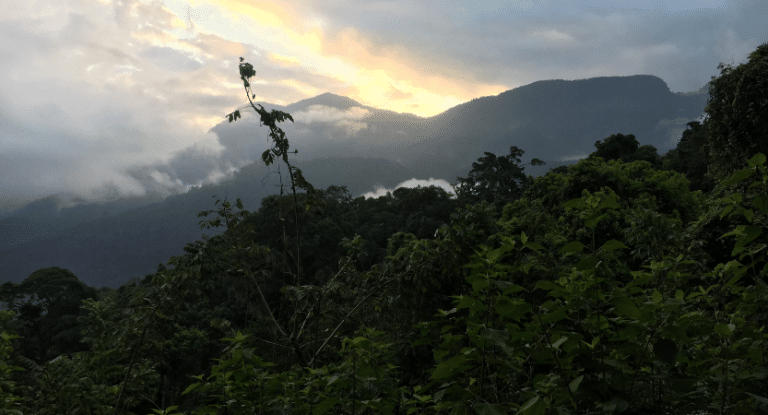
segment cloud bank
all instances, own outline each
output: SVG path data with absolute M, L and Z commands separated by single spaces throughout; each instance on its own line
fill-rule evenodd
M 430 178 L 427 180 L 413 178 L 398 184 L 393 188 L 389 189 L 381 186 L 377 186 L 374 191 L 365 193 L 362 195 L 366 198 L 378 198 L 382 196 L 386 196 L 387 193 L 392 193 L 397 189 L 402 187 L 411 188 L 435 186 L 440 187 L 451 195 L 455 195 L 453 188 L 446 180 Z
M 662 77 L 674 92 L 698 90 L 716 74 L 719 62 L 741 62 L 759 45 L 768 41 L 768 4 L 763 0 L 727 1 L 677 1 L 670 5 L 623 0 L 455 2 L 273 0 L 70 0 L 62 3 L 45 0 L 5 0 L 0 18 L 0 72 L 5 75 L 0 87 L 0 194 L 17 201 L 66 191 L 88 199 L 185 191 L 191 186 L 220 180 L 256 158 L 244 146 L 208 132 L 227 114 L 245 103 L 236 67 L 242 55 L 258 70 L 254 85 L 255 101 L 285 105 L 327 92 L 349 97 L 366 106 L 430 116 L 473 98 L 495 94 L 539 80 L 646 74 Z M 323 120 L 353 136 L 366 128 L 365 109 L 353 108 L 346 111 L 317 107 L 296 115 L 299 126 Z

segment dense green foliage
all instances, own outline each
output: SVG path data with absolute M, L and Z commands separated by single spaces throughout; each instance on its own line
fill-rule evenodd
M 714 182 L 708 175 L 708 167 L 712 162 L 708 148 L 709 137 L 708 128 L 708 123 L 706 120 L 702 123 L 694 121 L 687 124 L 688 128 L 683 132 L 682 136 L 675 149 L 671 150 L 662 157 L 662 163 L 665 169 L 671 169 L 684 174 L 691 183 L 691 190 L 701 190 L 706 193 L 712 191 L 714 187 Z
M 711 168 L 713 176 L 720 179 L 726 179 L 733 171 L 745 167 L 745 160 L 754 154 L 760 152 L 768 155 L 768 81 L 768 43 L 764 43 L 750 54 L 747 62 L 736 66 L 720 64 L 721 74 L 710 82 L 710 98 L 705 110 L 709 116 L 708 123 L 709 136 L 708 149 L 712 158 Z
M 83 325 L 77 321 L 81 313 L 80 307 L 82 300 L 96 298 L 97 294 L 95 289 L 84 284 L 70 271 L 56 267 L 37 270 L 19 284 L 7 282 L 0 285 L 0 300 L 5 304 L 5 308 L 15 313 L 16 317 L 12 329 L 22 336 L 17 348 L 23 356 L 39 364 L 63 354 L 68 354 L 86 349 L 80 340 Z
M 344 187 L 314 188 L 293 168 L 292 195 L 267 197 L 256 212 L 245 211 L 241 201 L 215 200 L 216 209 L 200 213 L 202 228 L 225 228 L 218 235 L 186 245 L 185 253 L 159 266 L 157 272 L 113 290 L 96 291 L 83 285 L 71 272 L 57 268 L 40 269 L 21 284 L 0 285 L 0 300 L 9 311 L 0 312 L 0 404 L 5 413 L 87 414 L 561 414 L 764 413 L 768 411 L 767 300 L 768 168 L 764 154 L 753 155 L 727 179 L 708 184 L 695 149 L 707 136 L 699 123 L 691 123 L 676 150 L 662 158 L 620 133 L 599 141 L 591 157 L 534 179 L 523 174 L 519 148 L 500 158 L 488 152 L 459 183 L 459 201 L 438 188 L 399 189 L 379 199 L 351 198 Z M 264 162 L 289 162 L 288 142 L 277 123 L 291 117 L 251 105 L 269 128 L 275 147 L 264 155 Z M 240 64 L 247 94 L 252 66 Z

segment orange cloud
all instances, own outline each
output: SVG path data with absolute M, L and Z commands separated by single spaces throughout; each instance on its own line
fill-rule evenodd
M 270 51 L 269 59 L 283 66 L 303 67 L 313 73 L 338 80 L 347 85 L 353 85 L 357 93 L 349 96 L 367 105 L 402 112 L 414 112 L 415 107 L 417 115 L 428 116 L 437 114 L 451 107 L 476 97 L 497 94 L 507 90 L 507 86 L 470 81 L 474 76 L 462 72 L 461 68 L 442 68 L 443 63 L 433 63 L 420 58 L 417 51 L 411 51 L 401 45 L 375 43 L 355 28 L 347 28 L 335 33 L 326 33 L 315 20 L 284 1 L 224 0 L 212 0 L 205 3 L 217 5 L 227 17 L 237 22 L 245 18 L 255 22 L 252 32 L 259 37 L 259 43 Z M 345 93 L 325 85 L 303 86 L 299 90 L 306 93 L 315 90 L 329 90 L 336 93 Z M 202 0 L 191 0 L 192 5 L 202 4 Z M 290 85 L 294 80 L 285 80 L 286 86 Z
M 214 56 L 218 58 L 222 57 L 237 56 L 241 56 L 245 54 L 246 50 L 242 43 L 230 41 L 216 35 L 200 33 L 197 36 L 198 40 L 195 44 L 206 53 Z
M 298 66 L 300 63 L 298 58 L 290 56 L 283 56 L 275 53 L 269 54 L 269 58 L 271 61 L 284 66 Z
M 467 82 L 465 77 L 459 80 L 441 74 L 442 69 L 415 56 L 403 47 L 395 45 L 376 45 L 354 29 L 347 29 L 337 34 L 333 39 L 325 43 L 324 53 L 329 56 L 335 56 L 359 69 L 357 83 L 360 88 L 360 99 L 373 105 L 398 111 L 409 112 L 418 107 L 419 115 L 434 115 L 462 102 L 481 96 L 498 94 L 508 89 L 506 86 Z

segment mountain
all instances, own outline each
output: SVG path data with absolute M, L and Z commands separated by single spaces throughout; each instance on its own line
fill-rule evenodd
M 224 228 L 201 230 L 197 215 L 200 211 L 216 209 L 213 196 L 231 201 L 241 197 L 245 210 L 257 211 L 262 198 L 275 193 L 279 181 L 276 167 L 267 168 L 261 163 L 254 163 L 239 170 L 232 178 L 217 185 L 194 187 L 187 193 L 170 196 L 161 201 L 132 208 L 119 213 L 96 214 L 89 217 L 73 215 L 84 210 L 96 213 L 110 204 L 92 204 L 59 210 L 47 209 L 48 216 L 16 216 L 0 220 L 0 234 L 7 242 L 0 250 L 0 283 L 7 281 L 19 282 L 38 269 L 53 266 L 69 269 L 88 285 L 97 287 L 108 286 L 115 288 L 133 278 L 142 277 L 155 271 L 159 263 L 166 263 L 171 256 L 182 255 L 185 244 L 222 232 Z M 306 173 L 306 178 L 320 189 L 346 181 L 355 196 L 370 189 L 371 183 L 364 178 L 378 177 L 387 183 L 398 183 L 411 178 L 412 174 L 399 165 L 386 159 L 360 158 L 319 158 L 298 164 Z M 10 242 L 20 229 L 27 231 L 27 239 Z M 41 205 L 54 199 L 44 198 L 35 204 Z
M 692 93 L 672 93 L 662 79 L 653 76 L 641 75 L 626 77 L 607 77 L 573 81 L 557 80 L 540 81 L 493 96 L 475 99 L 428 118 L 364 106 L 349 98 L 327 93 L 286 106 L 264 104 L 265 108 L 290 112 L 296 122 L 280 124 L 297 153 L 292 158 L 312 184 L 321 189 L 333 184 L 347 185 L 354 196 L 374 189 L 374 184 L 390 188 L 407 179 L 441 178 L 452 182 L 469 171 L 472 163 L 486 151 L 505 156 L 513 144 L 526 151 L 523 163 L 534 157 L 545 160 L 547 165 L 526 170 L 536 176 L 560 165 L 572 163 L 594 151 L 594 142 L 615 133 L 634 134 L 641 144 L 653 144 L 662 153 L 674 147 L 687 123 L 701 115 L 708 97 L 707 87 Z M 38 199 L 0 220 L 0 281 L 20 281 L 37 269 L 56 265 L 69 269 L 91 286 L 117 286 L 132 278 L 149 274 L 173 255 L 181 255 L 184 244 L 202 238 L 197 212 L 214 208 L 212 194 L 232 201 L 242 197 L 247 210 L 256 210 L 262 197 L 277 192 L 278 168 L 274 165 L 266 168 L 260 160 L 261 153 L 268 148 L 267 134 L 254 115 L 245 112 L 242 120 L 234 123 L 223 122 L 212 129 L 225 149 L 221 157 L 243 166 L 233 177 L 215 185 L 192 188 L 188 193 L 162 198 L 155 196 L 89 204 L 64 195 Z
M 439 177 L 451 180 L 469 170 L 471 164 L 486 151 L 507 155 L 511 144 L 524 149 L 526 159 L 535 157 L 547 161 L 549 166 L 561 164 L 584 156 L 594 150 L 594 142 L 615 133 L 632 134 L 643 144 L 653 144 L 662 153 L 674 147 L 687 123 L 702 115 L 708 96 L 703 90 L 688 94 L 672 93 L 662 79 L 648 75 L 624 77 L 606 77 L 572 81 L 558 80 L 540 81 L 493 96 L 476 99 L 452 108 L 438 115 L 426 118 L 363 106 L 348 98 L 326 94 L 285 107 L 294 115 L 295 123 L 286 123 L 282 127 L 290 138 L 292 147 L 299 150 L 299 157 L 383 157 L 400 163 L 421 177 Z M 267 143 L 242 138 L 251 136 L 257 120 L 253 116 L 248 123 L 221 123 L 213 128 L 221 143 L 235 154 L 257 160 Z M 538 169 L 538 175 L 549 169 L 543 167 Z
M 292 112 L 304 110 L 311 106 L 318 105 L 336 108 L 340 110 L 346 110 L 353 107 L 361 107 L 373 110 L 373 108 L 363 106 L 356 101 L 350 98 L 329 93 L 325 93 L 318 96 L 296 102 L 285 107 L 287 112 Z
M 131 209 L 162 201 L 163 197 L 156 194 L 138 197 L 123 198 L 107 201 L 90 203 L 74 195 L 61 193 L 37 199 L 28 203 L 0 218 L 0 251 L 22 243 L 53 235 L 82 223 L 103 217 L 118 215 Z

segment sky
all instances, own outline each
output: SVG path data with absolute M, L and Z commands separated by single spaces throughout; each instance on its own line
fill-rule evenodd
M 662 78 L 673 92 L 697 91 L 718 73 L 718 63 L 743 63 L 751 51 L 768 40 L 768 3 L 764 0 L 723 1 L 719 0 L 640 1 L 620 0 L 421 1 L 299 0 L 3 0 L 0 22 L 0 203 L 66 192 L 88 199 L 183 191 L 196 184 L 217 182 L 242 166 L 218 157 L 224 149 L 210 129 L 246 101 L 237 68 L 241 56 L 258 71 L 253 81 L 255 101 L 285 105 L 327 92 L 345 96 L 369 106 L 428 117 L 474 98 L 496 94 L 540 80 L 648 74 Z M 205 168 L 191 176 L 178 173 L 183 160 L 209 160 Z

